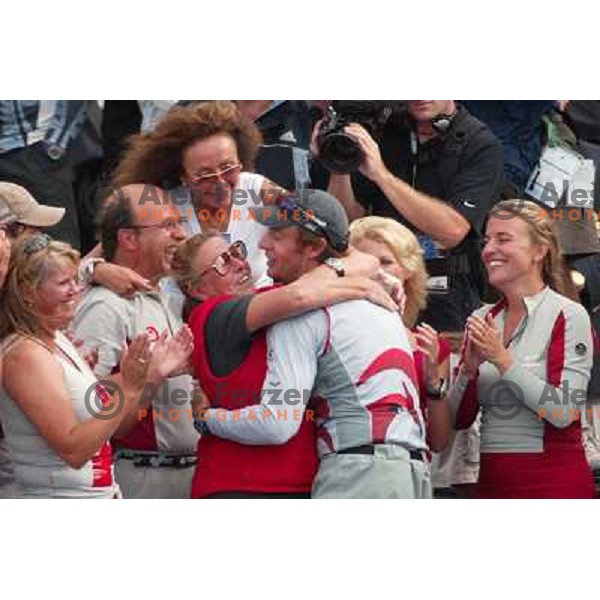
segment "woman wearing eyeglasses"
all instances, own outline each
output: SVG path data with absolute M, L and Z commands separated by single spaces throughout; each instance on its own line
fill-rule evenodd
M 118 429 L 124 418 L 134 411 L 145 381 L 151 355 L 147 336 L 140 336 L 124 351 L 119 379 L 121 397 L 111 399 L 105 387 L 99 383 L 88 365 L 62 331 L 69 326 L 76 308 L 79 294 L 78 273 L 79 254 L 68 245 L 39 233 L 15 245 L 0 302 L 0 350 L 3 357 L 1 371 L 3 388 L 0 392 L 0 416 L 13 464 L 18 493 L 24 497 L 67 498 L 114 498 L 120 493 L 113 477 L 112 452 L 108 440 Z
M 316 308 L 350 299 L 367 298 L 380 303 L 391 310 L 396 310 L 396 306 L 372 280 L 359 277 L 338 277 L 331 267 L 323 265 L 289 285 L 276 288 L 264 288 L 254 295 L 250 266 L 246 259 L 246 246 L 239 240 L 229 247 L 217 233 L 195 235 L 179 247 L 173 262 L 174 276 L 187 298 L 186 311 L 194 337 L 193 364 L 202 387 L 216 390 L 210 397 L 211 406 L 233 409 L 261 402 L 261 393 L 275 394 L 276 390 L 261 390 L 266 373 L 267 355 L 265 327 L 278 321 Z M 297 435 L 285 444 L 278 446 L 257 446 L 243 445 L 215 436 L 202 436 L 198 445 L 198 460 L 192 486 L 192 498 L 293 497 L 309 497 L 317 465 L 314 424 L 310 419 L 303 421 Z M 346 273 L 375 274 L 379 264 L 372 258 L 357 252 L 343 258 Z
M 254 210 L 279 201 L 285 193 L 284 189 L 260 175 L 251 172 L 261 141 L 261 136 L 257 127 L 241 114 L 234 103 L 225 101 L 206 101 L 188 108 L 174 107 L 168 112 L 153 131 L 133 137 L 129 148 L 115 173 L 115 183 L 119 186 L 134 183 L 147 183 L 174 190 L 175 202 L 188 223 L 187 234 L 218 232 L 229 242 L 241 239 L 246 245 L 254 282 L 258 284 L 268 283 L 265 255 L 258 246 L 265 229 L 255 219 Z

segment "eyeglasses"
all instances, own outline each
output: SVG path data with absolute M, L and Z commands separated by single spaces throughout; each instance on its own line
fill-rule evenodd
M 225 251 L 218 255 L 211 265 L 198 274 L 197 275 L 196 279 L 199 279 L 212 269 L 221 277 L 225 276 L 230 270 L 233 259 L 245 260 L 247 256 L 247 248 L 244 242 L 240 240 L 234 243 Z
M 131 225 L 127 227 L 124 227 L 124 229 L 144 229 L 148 228 L 157 227 L 167 231 L 172 232 L 183 225 L 188 222 L 187 218 L 182 217 L 177 219 L 171 218 L 166 219 L 159 223 L 150 224 L 144 225 Z
M 238 176 L 242 166 L 241 162 L 236 164 L 227 165 L 221 169 L 214 172 L 201 175 L 194 176 L 190 178 L 192 185 L 197 186 L 209 186 L 217 184 L 222 179 L 234 178 Z
M 53 241 L 51 237 L 46 234 L 36 234 L 28 239 L 24 242 L 23 249 L 23 253 L 28 257 L 37 252 L 46 249 L 50 244 Z

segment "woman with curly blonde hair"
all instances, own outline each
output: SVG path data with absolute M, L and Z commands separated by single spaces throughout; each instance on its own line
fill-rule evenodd
M 449 378 L 449 364 L 450 346 L 448 341 L 439 335 L 432 327 L 425 323 L 417 325 L 418 315 L 426 307 L 426 287 L 427 275 L 422 250 L 415 235 L 407 228 L 393 219 L 375 216 L 370 216 L 353 221 L 350 228 L 350 242 L 356 249 L 379 258 L 381 269 L 402 281 L 405 295 L 402 317 L 408 331 L 413 351 L 419 384 L 421 407 L 427 422 L 429 447 L 436 452 L 442 451 L 448 442 L 452 426 L 450 411 L 445 399 L 444 391 Z
M 114 184 L 119 187 L 136 183 L 146 183 L 173 191 L 174 202 L 186 220 L 188 235 L 204 232 L 219 232 L 228 243 L 241 239 L 249 250 L 248 258 L 257 282 L 266 281 L 266 261 L 263 252 L 257 246 L 266 229 L 257 222 L 253 211 L 279 201 L 287 191 L 262 176 L 251 172 L 261 141 L 261 135 L 257 127 L 241 113 L 232 101 L 204 101 L 189 107 L 173 107 L 159 122 L 153 131 L 133 136 L 130 140 L 129 148 L 114 174 Z

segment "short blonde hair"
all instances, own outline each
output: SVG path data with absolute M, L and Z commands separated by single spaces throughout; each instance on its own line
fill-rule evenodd
M 80 254 L 67 243 L 51 240 L 43 234 L 37 234 L 20 241 L 12 248 L 10 263 L 4 288 L 0 297 L 0 311 L 5 317 L 0 324 L 0 340 L 13 333 L 20 333 L 32 336 L 38 336 L 41 331 L 41 315 L 34 310 L 26 300 L 23 292 L 26 287 L 36 289 L 46 281 L 53 267 L 67 264 L 77 269 L 79 265 Z M 39 249 L 33 246 L 39 242 Z
M 413 327 L 417 321 L 418 315 L 426 306 L 426 284 L 428 275 L 426 270 L 422 249 L 415 235 L 406 227 L 393 219 L 375 216 L 370 216 L 353 221 L 350 227 L 350 244 L 356 244 L 365 239 L 384 244 L 389 248 L 399 266 L 409 273 L 404 285 L 406 296 L 406 305 L 403 317 L 404 321 L 408 327 Z

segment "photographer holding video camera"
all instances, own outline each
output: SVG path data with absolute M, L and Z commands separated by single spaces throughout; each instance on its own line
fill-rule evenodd
M 330 173 L 328 191 L 342 201 L 350 220 L 369 214 L 394 218 L 415 231 L 423 249 L 429 274 L 428 289 L 428 307 L 421 317 L 439 331 L 461 331 L 468 316 L 480 303 L 485 281 L 480 259 L 479 240 L 484 220 L 491 207 L 499 200 L 503 169 L 503 150 L 501 144 L 488 128 L 452 100 L 437 101 L 407 101 L 405 108 L 398 102 L 334 102 L 325 117 L 315 128 L 312 147 L 320 162 Z

